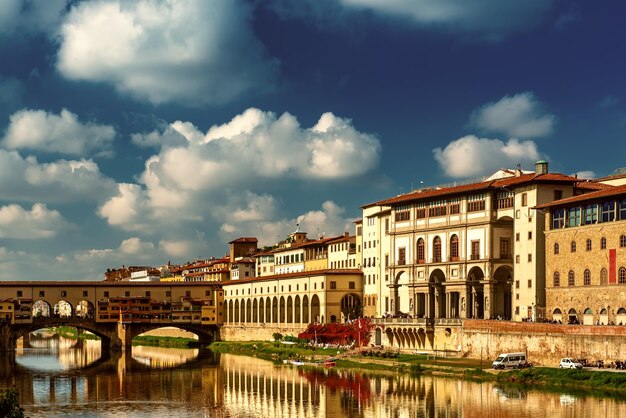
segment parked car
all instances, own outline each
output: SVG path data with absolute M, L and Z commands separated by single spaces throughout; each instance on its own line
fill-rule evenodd
M 493 369 L 517 368 L 524 368 L 527 364 L 526 357 L 525 353 L 520 352 L 518 353 L 508 353 L 500 354 L 496 360 L 492 364 Z
M 582 369 L 583 365 L 579 362 L 571 358 L 562 358 L 560 361 L 559 367 L 562 368 L 578 369 Z

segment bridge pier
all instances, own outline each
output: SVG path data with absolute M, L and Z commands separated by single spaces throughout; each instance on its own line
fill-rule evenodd
M 111 340 L 110 347 L 112 351 L 130 351 L 132 348 L 132 338 L 133 340 L 132 324 L 126 324 L 122 322 L 117 322 L 117 332 Z
M 11 352 L 15 351 L 16 341 L 15 333 L 11 324 L 9 323 L 0 323 L 0 352 Z

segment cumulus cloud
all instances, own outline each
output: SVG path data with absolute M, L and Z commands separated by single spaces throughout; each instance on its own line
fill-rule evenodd
M 37 203 L 32 206 L 30 211 L 16 204 L 0 207 L 0 238 L 33 239 L 51 238 L 69 227 L 68 223 L 58 211 L 54 210 L 49 210 L 45 204 Z
M 539 22 L 542 17 L 552 6 L 552 0 L 529 0 L 522 2 L 509 2 L 497 0 L 476 0 L 469 2 L 465 0 L 388 0 L 384 1 L 374 0 L 339 0 L 344 6 L 353 8 L 368 9 L 378 13 L 407 19 L 419 25 L 461 31 L 475 31 L 497 36 L 516 31 L 525 30 Z
M 81 123 L 76 114 L 64 109 L 58 115 L 41 110 L 32 110 L 24 109 L 11 115 L 10 122 L 2 142 L 3 147 L 10 149 L 24 149 L 69 155 L 84 156 L 95 151 L 109 150 L 116 133 L 112 126 L 96 124 L 92 122 Z
M 272 196 L 262 191 L 272 185 L 305 180 L 325 181 L 343 179 L 361 175 L 376 168 L 379 162 L 381 146 L 379 141 L 374 135 L 357 131 L 349 120 L 325 112 L 311 128 L 302 127 L 294 116 L 288 113 L 277 116 L 273 113 L 251 108 L 236 116 L 228 123 L 212 126 L 204 135 L 191 123 L 178 121 L 168 126 L 162 133 L 154 132 L 148 135 L 152 144 L 163 144 L 160 153 L 148 159 L 137 187 L 123 186 L 118 193 L 101 207 L 99 214 L 111 224 L 127 230 L 137 229 L 138 219 L 147 217 L 170 222 L 174 219 L 193 221 L 199 221 L 206 216 L 206 205 L 210 205 L 213 216 L 228 216 L 235 222 L 259 219 L 261 213 L 274 213 L 277 205 Z M 184 143 L 177 145 L 168 140 L 175 132 L 178 144 L 184 137 Z M 145 213 L 135 217 L 137 207 L 146 209 Z M 148 142 L 143 134 L 140 142 Z
M 0 195 L 2 199 L 12 201 L 45 202 L 43 203 L 57 202 L 98 201 L 114 194 L 116 185 L 114 181 L 101 173 L 97 164 L 90 160 L 60 160 L 49 163 L 39 163 L 35 157 L 24 158 L 15 151 L 0 150 Z
M 63 15 L 67 1 L 65 0 L 28 1 L 18 0 L 4 0 L 0 2 L 0 36 L 20 34 L 20 35 L 27 34 L 28 35 L 42 32 L 52 34 L 56 29 Z
M 476 177 L 489 174 L 503 167 L 513 167 L 518 164 L 529 165 L 538 160 L 541 156 L 535 143 L 531 140 L 523 141 L 511 139 L 505 142 L 498 139 L 479 138 L 473 135 L 469 135 L 449 143 L 444 149 L 438 148 L 433 150 L 435 159 L 447 176 L 458 178 Z
M 505 96 L 497 102 L 488 103 L 472 113 L 471 120 L 472 125 L 486 132 L 502 133 L 510 137 L 525 138 L 532 138 L 548 136 L 552 133 L 555 121 L 555 116 L 544 112 L 543 106 L 536 98 L 532 92 L 526 92 L 510 96 Z
M 143 0 L 131 2 L 109 0 L 104 1 L 76 3 L 67 16 L 61 28 L 57 68 L 68 79 L 110 83 L 119 91 L 156 104 L 173 101 L 189 105 L 224 103 L 247 92 L 268 90 L 275 85 L 278 64 L 269 57 L 263 45 L 257 40 L 251 27 L 251 11 L 247 3 L 228 0 L 173 0 L 166 2 Z

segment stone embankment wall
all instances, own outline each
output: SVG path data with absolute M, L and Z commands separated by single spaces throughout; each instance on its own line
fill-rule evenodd
M 462 356 L 474 358 L 482 358 L 491 361 L 500 353 L 519 352 L 526 352 L 530 362 L 537 365 L 557 365 L 561 357 L 585 358 L 590 361 L 602 360 L 611 362 L 617 360 L 626 361 L 626 326 L 600 326 L 566 325 L 501 321 L 473 320 L 464 320 L 461 329 L 461 350 Z
M 273 333 L 279 333 L 286 337 L 288 335 L 297 337 L 301 333 L 305 331 L 306 327 L 275 327 L 235 325 L 223 325 L 220 330 L 220 339 L 223 341 L 273 341 Z

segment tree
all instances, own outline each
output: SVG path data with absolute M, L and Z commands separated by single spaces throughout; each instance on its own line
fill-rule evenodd
M 15 388 L 10 388 L 0 392 L 0 417 L 13 418 L 23 418 L 24 414 L 23 409 L 19 406 L 17 398 L 18 394 Z

